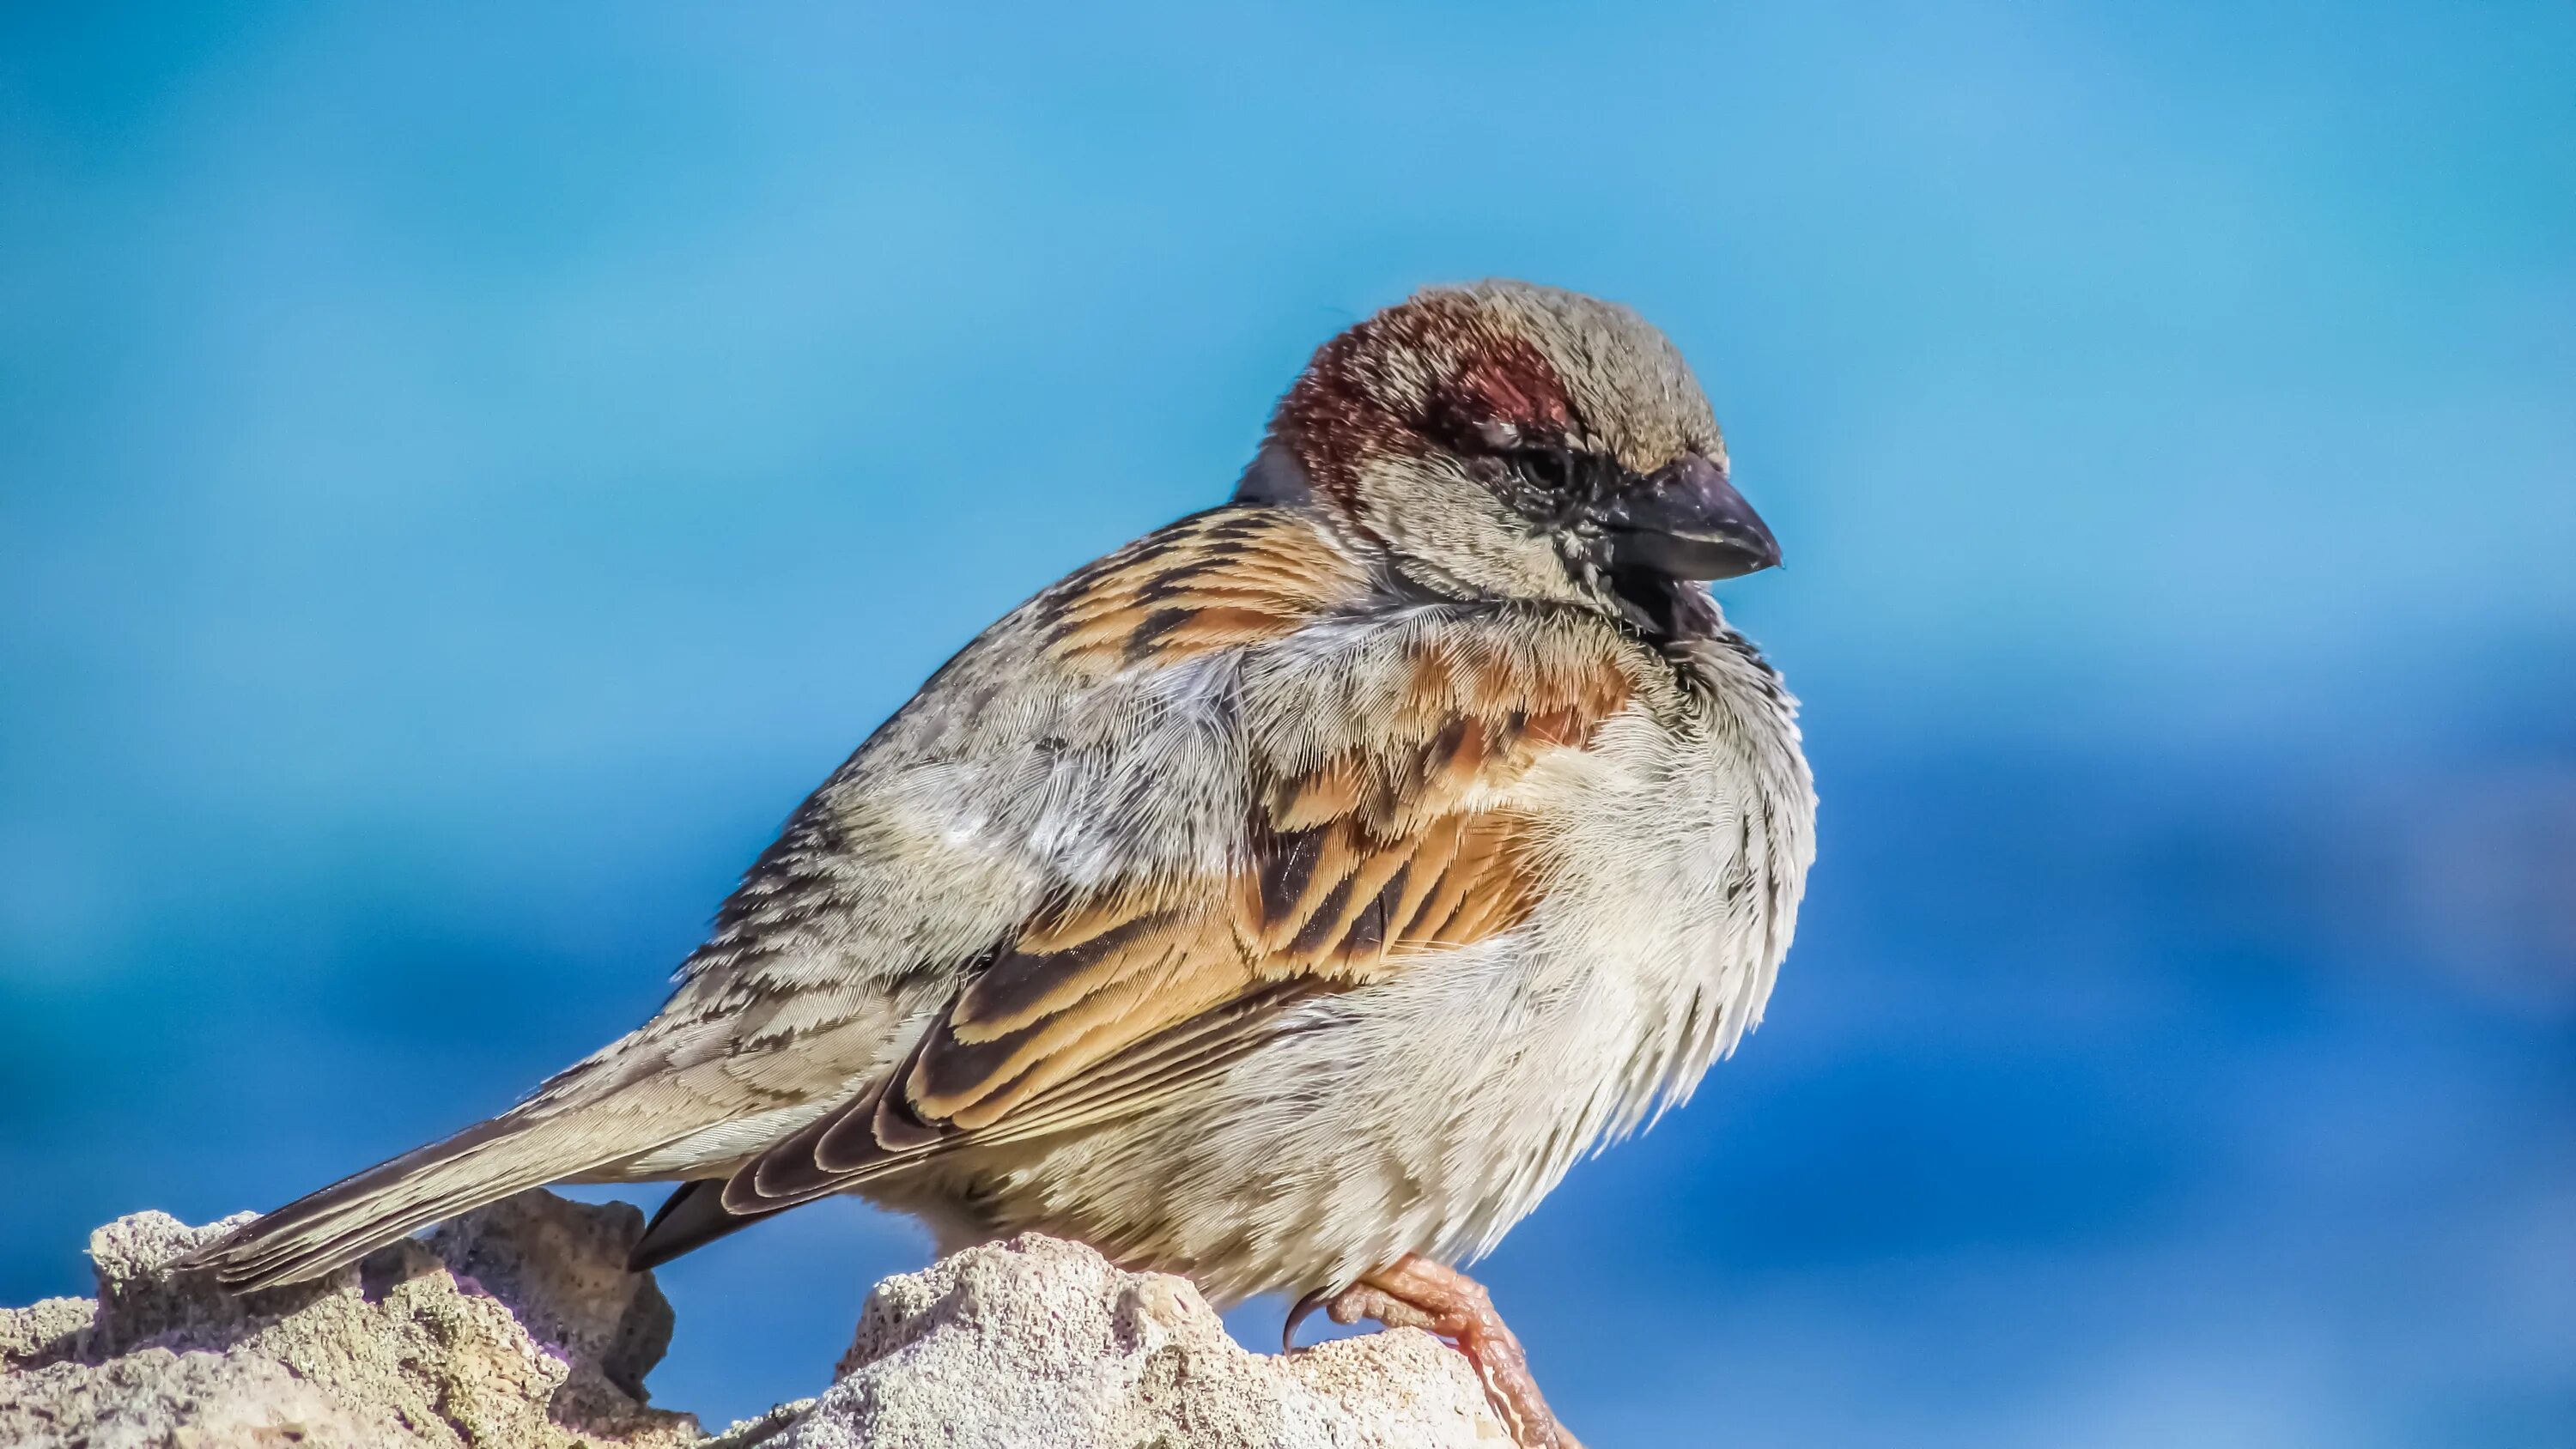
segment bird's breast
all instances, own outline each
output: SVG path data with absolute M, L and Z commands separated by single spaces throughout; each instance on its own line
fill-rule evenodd
M 1492 1214 L 1494 1236 L 1536 1202 L 1582 1154 L 1686 1097 L 1709 1066 L 1760 1019 L 1794 922 L 1809 851 L 1813 801 L 1791 731 L 1760 736 L 1701 709 L 1661 717 L 1641 707 L 1608 721 L 1587 749 L 1562 751 L 1535 769 L 1525 797 L 1541 841 L 1547 888 L 1515 946 L 1509 1008 L 1493 1021 L 1498 1035 L 1515 1040 L 1493 1058 L 1522 1064 L 1513 1081 L 1494 1083 L 1476 1129 L 1510 1144 L 1524 1164 Z

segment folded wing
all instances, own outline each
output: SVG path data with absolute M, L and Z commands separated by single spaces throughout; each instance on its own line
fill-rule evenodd
M 1238 741 L 1249 805 L 1228 858 L 1201 870 L 1145 873 L 1054 891 L 930 1022 L 898 1066 L 723 1181 L 718 1216 L 704 1199 L 715 1184 L 694 1184 L 690 1239 L 950 1153 L 1069 1131 L 1149 1108 L 1295 1026 L 1297 1003 L 1377 982 L 1518 926 L 1545 887 L 1542 844 L 1512 792 L 1548 751 L 1582 747 L 1629 699 L 1630 681 L 1598 631 L 1548 616 L 1434 601 L 1359 614 L 1334 610 L 1348 588 L 1317 588 L 1317 572 L 1350 567 L 1298 525 L 1261 509 L 1212 513 L 1095 566 L 1038 603 L 1059 661 L 1104 672 L 1222 665 L 1217 706 Z

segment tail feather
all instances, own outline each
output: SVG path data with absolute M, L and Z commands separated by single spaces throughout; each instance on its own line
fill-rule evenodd
M 218 1283 L 235 1291 L 249 1291 L 324 1275 L 431 1224 L 531 1188 L 579 1174 L 652 1145 L 601 1132 L 585 1111 L 531 1113 L 523 1110 L 492 1119 L 336 1182 L 246 1224 L 241 1230 L 193 1253 L 181 1266 L 210 1270 Z
M 747 1227 L 766 1214 L 736 1215 L 722 1204 L 723 1177 L 688 1181 L 675 1190 L 657 1210 L 631 1251 L 628 1266 L 634 1272 L 652 1269 L 723 1236 Z

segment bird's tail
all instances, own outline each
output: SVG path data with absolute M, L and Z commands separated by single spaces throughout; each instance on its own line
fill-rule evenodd
M 247 1291 L 319 1276 L 430 1225 L 526 1189 L 583 1175 L 653 1144 L 636 1140 L 632 1131 L 604 1131 L 598 1103 L 587 1110 L 533 1102 L 305 1195 L 189 1255 L 180 1266 L 209 1270 L 226 1289 Z

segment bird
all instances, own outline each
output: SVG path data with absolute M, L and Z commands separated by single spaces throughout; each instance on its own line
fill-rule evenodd
M 1814 850 L 1815 793 L 1790 692 L 1758 647 L 1728 624 L 1708 585 L 1776 566 L 1778 540 L 1737 488 L 1710 401 L 1672 341 L 1628 306 L 1521 281 L 1428 286 L 1326 340 L 1280 400 L 1230 499 L 1143 536 L 1045 588 L 966 644 L 806 799 L 742 877 L 656 1015 L 498 1115 L 293 1201 L 198 1251 L 190 1264 L 239 1292 L 312 1278 L 459 1212 L 547 1183 L 680 1182 L 633 1250 L 641 1270 L 795 1205 L 846 1192 L 924 1220 L 943 1251 L 1030 1230 L 1086 1242 L 1124 1266 L 1183 1274 L 1221 1306 L 1274 1290 L 1339 1321 L 1429 1327 L 1464 1352 L 1521 1444 L 1568 1445 L 1515 1337 L 1464 1265 L 1487 1253 L 1584 1157 L 1674 1107 L 1760 1021 L 1791 938 Z

